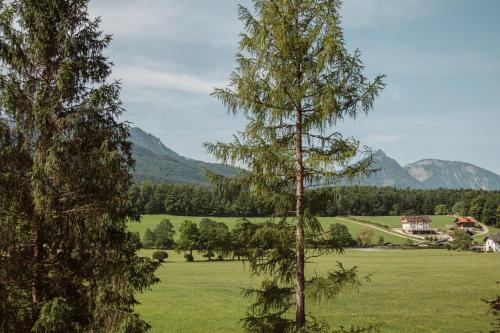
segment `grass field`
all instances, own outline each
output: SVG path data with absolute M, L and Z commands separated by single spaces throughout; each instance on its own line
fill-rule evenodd
M 400 218 L 399 216 L 352 216 L 357 219 L 362 220 L 373 222 L 388 226 L 391 228 L 397 228 L 401 227 Z M 439 216 L 431 216 L 432 220 L 431 226 L 432 228 L 445 229 L 446 225 L 453 224 L 454 218 L 453 216 L 445 215 L 441 215 Z M 480 243 L 484 242 L 485 235 L 473 237 L 475 241 Z M 494 233 L 500 232 L 500 228 L 489 227 L 489 234 Z
M 394 333 L 447 332 L 453 333 L 487 332 L 491 319 L 485 315 L 487 308 L 480 298 L 491 298 L 500 292 L 495 282 L 500 279 L 500 255 L 440 250 L 396 250 L 374 251 L 347 250 L 343 256 L 323 256 L 307 266 L 307 274 L 324 273 L 339 260 L 347 267 L 357 265 L 362 274 L 373 273 L 372 282 L 363 286 L 358 293 L 353 293 L 343 296 L 338 304 L 323 303 L 318 305 L 308 304 L 308 308 L 321 318 L 328 320 L 332 326 L 375 323 L 383 323 L 382 332 Z M 162 282 L 138 297 L 142 304 L 138 306 L 138 312 L 153 326 L 151 333 L 176 332 L 202 333 L 241 332 L 239 320 L 244 314 L 249 301 L 240 296 L 241 288 L 259 285 L 259 278 L 249 276 L 242 263 L 237 261 L 187 263 L 173 251 L 169 251 L 170 259 L 156 272 Z M 144 250 L 143 255 L 149 255 L 152 251 Z
M 191 216 L 187 217 L 182 216 L 162 215 L 143 215 L 140 223 L 129 223 L 129 230 L 135 232 L 139 232 L 142 238 L 147 227 L 148 228 L 152 229 L 164 218 L 170 219 L 176 231 L 183 221 L 188 220 L 195 222 L 199 222 L 203 217 L 195 217 Z M 325 229 L 334 223 L 341 223 L 347 226 L 354 239 L 356 239 L 357 232 L 364 227 L 344 219 L 340 219 L 335 217 L 320 217 L 319 219 Z M 385 241 L 397 244 L 402 244 L 406 242 L 406 239 L 375 230 L 374 232 L 373 242 L 377 242 L 379 237 L 383 236 Z M 232 217 L 214 217 L 213 220 L 226 223 L 230 229 L 236 224 L 238 218 Z M 265 221 L 267 218 L 250 218 L 251 221 L 256 223 Z
M 354 216 L 354 218 L 373 222 L 385 225 L 391 228 L 401 228 L 400 216 Z M 443 215 L 435 215 L 431 217 L 432 221 L 431 226 L 432 228 L 445 229 L 445 227 L 448 223 L 448 225 L 453 224 L 455 218 L 453 216 Z

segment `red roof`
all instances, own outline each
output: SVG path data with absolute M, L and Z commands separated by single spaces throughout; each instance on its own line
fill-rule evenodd
M 454 222 L 457 223 L 477 223 L 478 221 L 474 219 L 475 218 L 468 216 L 470 217 L 464 217 L 460 216 L 462 217 L 457 217 Z
M 431 223 L 432 221 L 430 217 L 429 216 L 421 215 L 418 215 L 414 216 L 401 216 L 401 223 L 408 222 L 424 222 Z

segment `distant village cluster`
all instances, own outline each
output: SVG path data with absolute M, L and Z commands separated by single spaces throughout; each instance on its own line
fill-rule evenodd
M 469 249 L 478 251 L 493 252 L 500 252 L 500 233 L 493 233 L 488 235 L 489 228 L 470 216 L 456 216 L 453 225 L 448 226 L 445 230 L 431 227 L 432 220 L 430 216 L 424 215 L 414 215 L 412 216 L 401 216 L 401 228 L 395 228 L 393 231 L 413 237 L 431 241 L 430 245 L 441 246 L 451 245 L 455 241 L 454 237 L 456 229 L 463 231 L 463 235 L 470 240 Z M 475 242 L 472 237 L 486 235 L 482 243 Z

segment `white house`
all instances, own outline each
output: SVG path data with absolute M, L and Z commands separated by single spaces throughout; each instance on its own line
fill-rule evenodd
M 403 231 L 409 234 L 426 234 L 434 232 L 430 227 L 430 223 L 433 222 L 429 216 L 401 216 L 401 222 Z
M 485 239 L 485 251 L 487 251 L 500 252 L 500 233 L 489 234 Z

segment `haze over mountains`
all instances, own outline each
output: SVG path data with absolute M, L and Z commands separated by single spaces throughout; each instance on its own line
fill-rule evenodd
M 493 190 L 500 190 L 500 176 L 492 172 L 468 163 L 433 159 L 426 159 L 411 163 L 403 167 L 396 161 L 385 154 L 381 149 L 374 153 L 374 167 L 381 170 L 367 177 L 356 180 L 355 184 L 375 186 L 390 186 L 400 188 L 425 189 L 446 188 L 459 188 Z M 208 163 L 187 158 L 178 154 L 164 145 L 158 138 L 136 127 L 131 129 L 131 140 L 134 144 L 133 153 L 136 163 L 135 180 L 140 181 L 146 180 L 155 182 L 190 183 L 205 184 L 204 168 L 226 176 L 235 175 L 239 169 L 216 163 Z

